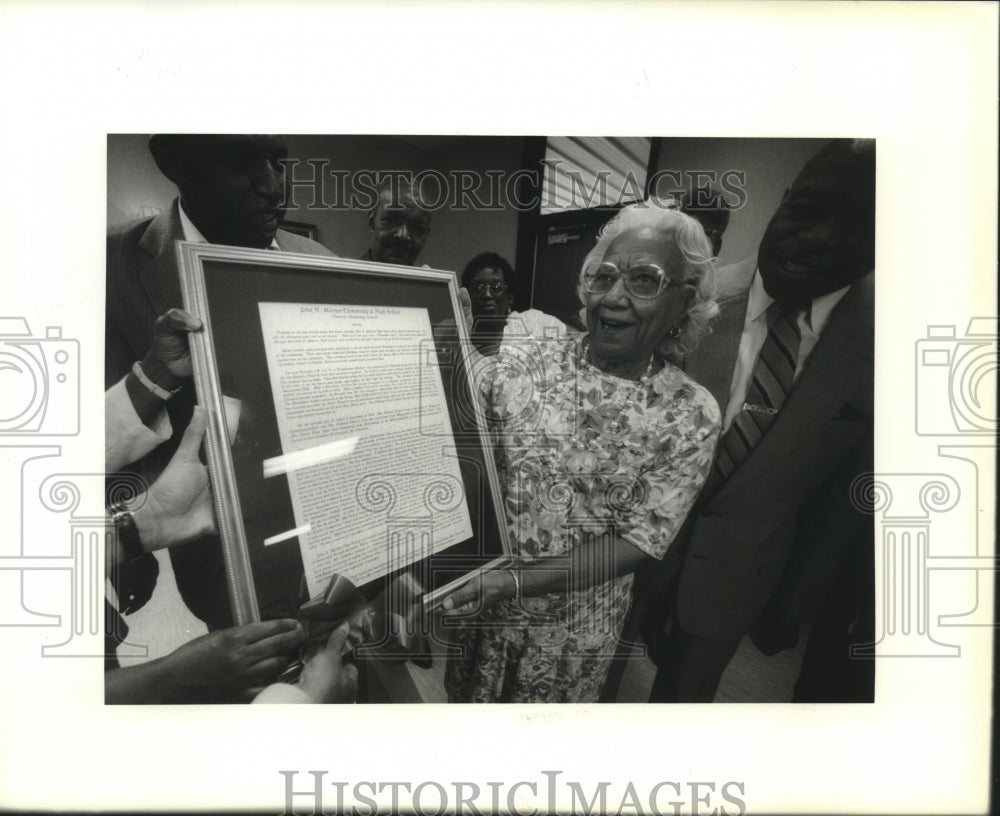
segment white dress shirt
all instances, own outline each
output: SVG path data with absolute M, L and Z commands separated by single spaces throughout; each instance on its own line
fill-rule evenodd
M 764 343 L 769 329 L 767 311 L 776 300 L 765 291 L 759 270 L 755 274 L 750 288 L 745 321 L 723 424 L 723 433 L 727 431 L 736 415 L 742 410 L 750 385 L 757 358 Z M 798 317 L 798 325 L 801 332 L 801 342 L 794 376 L 797 380 L 804 368 L 833 310 L 851 287 L 847 286 L 813 300 L 808 308 Z

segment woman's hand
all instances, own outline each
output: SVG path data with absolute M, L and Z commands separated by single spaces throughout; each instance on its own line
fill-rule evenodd
M 313 703 L 353 703 L 357 695 L 358 673 L 356 665 L 343 663 L 343 655 L 349 651 L 350 625 L 346 620 L 331 633 L 324 647 L 305 660 L 304 667 L 300 676 L 296 683 Z
M 514 577 L 509 570 L 491 570 L 479 574 L 446 597 L 440 607 L 443 613 L 453 615 L 481 612 L 491 608 L 503 600 L 515 597 L 517 590 Z
M 467 333 L 471 333 L 473 328 L 474 318 L 472 308 L 471 296 L 465 287 L 459 288 L 459 298 L 462 309 L 462 318 L 464 322 Z
M 459 336 L 456 323 L 449 317 L 433 327 L 434 340 L 440 345 L 446 343 L 457 343 Z M 465 326 L 467 334 L 472 332 L 474 320 L 472 310 L 471 298 L 466 288 L 462 287 L 459 291 L 459 298 L 461 309 L 461 319 Z

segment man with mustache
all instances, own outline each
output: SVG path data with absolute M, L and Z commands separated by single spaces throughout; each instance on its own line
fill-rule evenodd
M 651 702 L 710 702 L 742 637 L 752 630 L 755 643 L 768 655 L 793 644 L 800 624 L 816 619 L 828 597 L 837 602 L 843 630 L 854 619 L 853 642 L 863 642 L 873 621 L 873 521 L 851 501 L 851 485 L 857 477 L 873 469 L 875 155 L 873 142 L 839 139 L 827 145 L 804 166 L 769 223 L 755 257 L 718 271 L 720 317 L 711 335 L 685 359 L 684 369 L 714 394 L 725 418 L 714 467 L 696 504 L 657 575 L 649 571 L 637 581 L 635 619 L 643 618 L 644 637 L 659 668 L 650 697 Z M 845 699 L 873 699 L 872 665 L 847 660 L 848 635 L 826 641 L 826 648 L 841 650 L 842 685 L 855 687 Z M 858 669 L 871 675 L 857 683 Z
M 371 232 L 370 245 L 361 259 L 365 260 L 409 266 L 414 265 L 429 235 L 431 217 L 429 212 L 422 207 L 418 199 L 418 191 L 414 191 L 412 183 L 404 177 L 386 179 L 378 187 L 378 201 L 369 214 L 368 221 Z
M 280 230 L 285 204 L 285 173 L 281 160 L 288 156 L 283 139 L 267 135 L 159 134 L 150 137 L 149 148 L 160 171 L 178 187 L 179 195 L 167 210 L 154 217 L 110 228 L 107 235 L 105 388 L 113 385 L 139 365 L 143 386 L 170 396 L 182 383 L 156 361 L 142 359 L 152 344 L 157 316 L 183 306 L 174 245 L 176 240 L 200 242 L 328 256 L 333 254 L 318 242 Z M 226 597 L 222 559 L 218 539 L 214 536 L 172 549 L 170 555 L 181 594 L 188 606 L 212 628 L 229 625 L 231 618 Z M 169 462 L 192 415 L 196 395 L 186 386 L 166 402 L 174 437 L 145 458 L 140 469 L 150 482 Z M 117 589 L 122 613 L 139 609 L 151 595 L 158 569 L 152 556 L 135 561 L 122 574 L 125 583 Z

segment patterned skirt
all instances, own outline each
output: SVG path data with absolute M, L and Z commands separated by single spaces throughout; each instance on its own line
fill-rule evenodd
M 519 607 L 515 601 L 504 602 L 463 625 L 454 635 L 445 674 L 445 685 L 451 702 L 578 703 L 597 703 L 605 682 L 629 606 L 632 575 L 614 581 L 614 591 L 609 593 L 607 585 L 571 595 L 555 594 L 522 600 Z

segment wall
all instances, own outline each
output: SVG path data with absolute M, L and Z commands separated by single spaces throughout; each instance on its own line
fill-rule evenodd
M 662 170 L 691 171 L 695 170 L 712 171 L 720 175 L 729 169 L 746 172 L 745 189 L 747 196 L 745 205 L 732 213 L 718 261 L 719 266 L 736 262 L 756 253 L 762 235 L 783 194 L 806 162 L 828 140 L 799 138 L 780 139 L 766 138 L 662 138 L 658 166 Z
M 501 211 L 483 211 L 467 206 L 463 209 L 445 208 L 435 213 L 431 234 L 425 247 L 423 260 L 431 265 L 460 272 L 467 262 L 477 254 L 487 251 L 499 253 L 514 266 L 516 258 L 518 223 L 518 211 L 509 204 L 504 190 L 498 196 L 499 202 L 504 205 Z M 487 171 L 503 171 L 505 180 L 521 167 L 524 140 L 520 138 L 496 137 L 464 137 L 452 143 L 440 145 L 429 155 L 425 166 L 438 168 L 446 171 L 462 169 L 476 173 L 483 185 L 478 194 L 479 200 L 489 203 L 491 197 L 487 190 L 488 179 L 483 174 Z M 434 263 L 440 257 L 441 263 Z
M 662 138 L 658 166 L 662 170 L 744 171 L 747 203 L 732 214 L 718 264 L 734 263 L 754 253 L 765 228 L 784 192 L 809 157 L 827 140 L 817 139 L 707 138 Z M 457 170 L 468 170 L 482 175 L 487 170 L 503 171 L 507 176 L 521 167 L 523 140 L 515 137 L 359 136 L 299 135 L 287 137 L 291 157 L 305 161 L 310 159 L 329 160 L 329 166 L 352 174 L 361 170 L 438 170 L 450 177 Z M 455 209 L 450 203 L 434 213 L 430 235 L 419 262 L 459 272 L 470 258 L 481 251 L 496 251 L 514 262 L 517 239 L 517 211 L 509 206 L 498 212 Z M 108 137 L 108 224 L 139 218 L 143 207 L 166 208 L 176 194 L 172 185 L 160 174 L 146 148 L 146 135 L 112 135 Z M 299 206 L 289 211 L 288 219 L 316 224 L 318 240 L 340 256 L 358 258 L 368 246 L 367 211 L 360 209 L 307 208 L 312 193 L 299 188 L 293 199 Z M 330 177 L 323 192 L 327 204 L 347 196 Z M 294 172 L 297 179 L 312 177 L 312 167 L 302 163 Z M 488 198 L 484 188 L 479 197 Z
M 289 156 L 303 162 L 293 171 L 296 180 L 313 178 L 313 167 L 304 163 L 309 160 L 329 160 L 329 167 L 352 175 L 358 171 L 402 170 L 417 173 L 426 169 L 436 169 L 450 178 L 455 171 L 467 170 L 482 174 L 486 170 L 501 170 L 508 175 L 521 167 L 522 138 L 494 137 L 432 137 L 288 135 Z M 513 262 L 517 243 L 517 213 L 509 207 L 500 212 L 458 211 L 449 202 L 434 213 L 430 236 L 418 261 L 434 267 L 459 271 L 473 255 L 486 250 L 499 252 Z M 175 188 L 160 174 L 148 151 L 146 134 L 108 136 L 108 190 L 107 213 L 109 226 L 151 214 L 148 208 L 165 209 L 177 194 Z M 301 186 L 292 195 L 297 207 L 288 209 L 288 219 L 317 225 L 317 239 L 342 257 L 358 258 L 370 244 L 366 210 L 311 206 L 313 192 Z M 327 204 L 348 201 L 348 195 L 335 178 L 327 176 L 319 198 Z M 487 198 L 484 189 L 479 197 Z
M 158 211 L 166 208 L 176 195 L 176 188 L 158 170 L 147 147 L 148 136 L 131 134 L 121 135 L 110 134 L 108 138 L 107 175 L 107 222 L 109 226 L 133 220 L 153 214 L 152 209 Z

